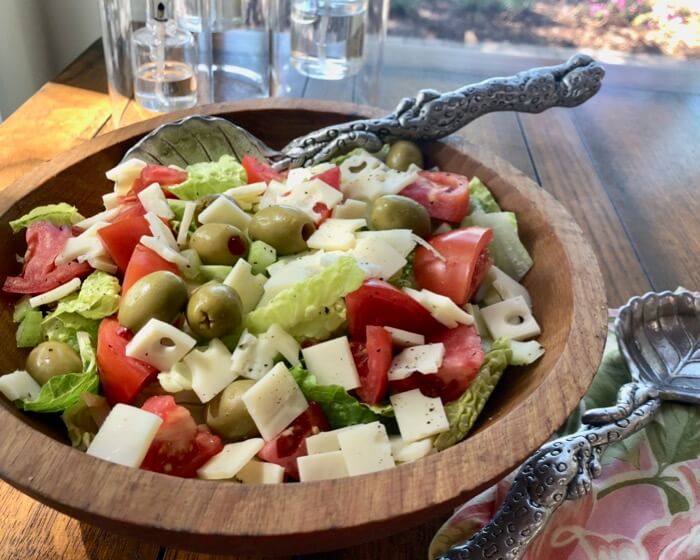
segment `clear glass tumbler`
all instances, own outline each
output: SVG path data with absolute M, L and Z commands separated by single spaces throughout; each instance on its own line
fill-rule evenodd
M 133 94 L 133 78 L 131 60 L 131 23 L 132 17 L 130 0 L 100 0 L 100 8 L 103 46 L 108 80 L 108 89 L 112 106 L 112 122 L 115 129 L 119 126 L 127 106 Z

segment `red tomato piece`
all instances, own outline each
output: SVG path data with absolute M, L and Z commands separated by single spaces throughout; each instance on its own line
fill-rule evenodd
M 446 260 L 441 260 L 432 252 L 421 246 L 416 249 L 414 260 L 414 274 L 419 287 L 447 296 L 460 306 L 466 303 L 476 291 L 480 283 L 490 267 L 490 259 L 487 253 L 487 247 L 493 237 L 492 230 L 479 227 L 468 227 L 451 231 L 432 237 L 429 242 Z
M 417 333 L 426 335 L 440 330 L 441 326 L 430 314 L 425 308 L 405 293 L 388 283 L 377 279 L 367 279 L 360 288 L 345 297 L 347 310 L 348 328 L 351 338 L 356 341 L 364 341 L 366 337 L 366 327 L 370 325 L 389 326 Z
M 125 217 L 121 216 L 113 223 L 98 230 L 98 233 L 107 251 L 118 268 L 122 271 L 126 271 L 132 255 L 142 236 L 147 236 L 151 235 L 150 225 L 142 215 L 133 215 Z M 135 209 L 139 207 L 134 206 Z
M 244 168 L 247 174 L 247 180 L 249 184 L 260 182 L 268 183 L 273 180 L 284 181 L 283 175 L 275 171 L 269 164 L 261 162 L 251 156 L 247 155 L 242 158 L 241 164 Z
M 27 249 L 24 258 L 24 265 L 20 276 L 6 278 L 2 290 L 9 293 L 26 294 L 34 294 L 43 293 L 55 288 L 75 278 L 86 275 L 93 270 L 87 263 L 71 262 L 56 266 L 55 261 L 56 257 L 61 253 L 68 239 L 72 237 L 72 231 L 70 227 L 60 227 L 47 222 L 35 222 L 28 227 L 26 233 Z
M 308 454 L 305 439 L 311 435 L 330 430 L 328 422 L 321 408 L 315 402 L 311 402 L 308 409 L 300 415 L 282 432 L 274 439 L 266 443 L 258 454 L 259 458 L 265 461 L 277 464 L 285 468 L 285 472 L 288 478 L 295 480 L 299 480 L 297 458 Z
M 130 287 L 141 278 L 153 272 L 160 271 L 170 271 L 180 276 L 180 271 L 176 265 L 162 258 L 156 253 L 143 245 L 137 244 L 127 265 L 122 286 L 122 295 L 125 295 Z
M 187 172 L 165 166 L 152 164 L 148 164 L 142 170 L 139 176 L 134 183 L 131 190 L 135 194 L 137 194 L 153 183 L 157 183 L 162 187 L 177 185 L 187 180 L 188 176 Z M 169 190 L 163 187 L 164 193 L 169 194 Z
M 340 191 L 341 171 L 339 166 L 334 167 L 329 169 L 313 177 L 313 179 L 317 179 L 321 180 L 330 186 Z
M 403 189 L 399 194 L 411 198 L 425 207 L 431 218 L 457 223 L 461 221 L 467 214 L 469 206 L 469 196 L 468 179 L 461 175 L 444 172 L 421 171 L 416 181 Z
M 115 317 L 102 319 L 98 330 L 97 353 L 97 363 L 101 385 L 106 397 L 110 404 L 125 403 L 129 405 L 141 390 L 143 386 L 157 378 L 158 370 L 142 361 L 126 356 L 126 346 L 134 336 L 129 330 L 121 326 Z
M 361 385 L 356 391 L 357 396 L 366 403 L 374 405 L 380 404 L 385 398 L 388 388 L 388 372 L 392 362 L 392 339 L 390 333 L 381 326 L 369 325 L 366 329 L 366 341 L 365 352 L 367 357 L 366 367 L 358 368 Z
M 223 448 L 222 439 L 211 433 L 205 425 L 197 426 L 190 412 L 184 407 L 177 405 L 172 395 L 151 397 L 144 402 L 142 409 L 157 415 L 163 419 L 163 423 L 160 427 L 141 466 L 145 470 L 186 478 L 195 478 L 198 469 L 204 465 L 209 459 L 220 452 Z
M 315 222 L 318 227 L 324 222 L 331 216 L 332 212 L 325 203 L 321 202 L 316 202 L 312 208 L 313 212 L 319 215 L 319 217 Z

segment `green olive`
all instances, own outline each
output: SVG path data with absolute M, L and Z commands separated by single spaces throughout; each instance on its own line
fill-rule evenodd
M 280 205 L 262 209 L 254 216 L 249 225 L 248 231 L 252 239 L 262 241 L 274 247 L 279 255 L 288 255 L 301 252 L 307 249 L 307 240 L 315 231 L 315 226 L 313 220 L 301 210 L 290 206 Z
M 205 265 L 224 265 L 233 266 L 241 258 L 246 256 L 250 244 L 247 236 L 239 229 L 232 225 L 215 223 L 209 223 L 199 227 L 192 235 L 190 239 L 190 247 L 196 251 Z
M 239 380 L 233 382 L 216 397 L 206 405 L 206 423 L 213 431 L 225 439 L 235 441 L 257 436 L 259 432 L 242 400 L 243 394 L 256 383 L 251 380 Z
M 424 164 L 423 156 L 419 147 L 414 143 L 409 141 L 401 140 L 391 145 L 386 158 L 386 165 L 391 168 L 401 171 L 405 171 L 413 164 L 422 168 Z
M 55 376 L 71 373 L 80 373 L 82 370 L 82 363 L 79 355 L 75 350 L 65 343 L 52 341 L 47 341 L 40 344 L 31 351 L 26 362 L 26 371 L 41 385 L 45 384 L 51 378 Z
M 168 323 L 172 322 L 184 306 L 187 300 L 188 291 L 185 283 L 180 277 L 169 271 L 157 271 L 143 277 L 133 284 L 126 294 L 121 299 L 118 316 L 119 323 L 135 333 L 140 330 L 152 317 Z
M 242 304 L 238 293 L 233 289 L 223 284 L 211 282 L 196 289 L 192 294 L 188 303 L 186 313 L 188 323 L 193 332 L 197 335 L 208 339 L 221 337 L 232 332 L 240 325 L 242 316 Z
M 430 237 L 431 231 L 431 222 L 427 210 L 419 203 L 407 197 L 396 195 L 385 195 L 376 199 L 372 205 L 370 216 L 370 226 L 376 230 L 399 229 L 410 229 L 417 235 L 424 238 Z

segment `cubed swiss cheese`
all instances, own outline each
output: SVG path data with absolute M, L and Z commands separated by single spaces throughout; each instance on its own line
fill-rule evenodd
M 254 205 L 259 203 L 267 188 L 267 184 L 264 182 L 258 182 L 229 189 L 225 194 L 234 199 L 241 209 L 248 211 L 252 210 Z
M 310 179 L 299 184 L 283 192 L 277 197 L 276 204 L 283 204 L 297 207 L 308 215 L 315 221 L 319 221 L 323 217 L 317 205 L 322 204 L 330 211 L 343 200 L 343 194 L 319 179 Z
M 260 438 L 253 438 L 237 443 L 232 443 L 225 445 L 222 451 L 214 456 L 197 471 L 198 478 L 212 480 L 224 480 L 234 478 L 253 458 L 262 448 L 265 442 Z
M 322 173 L 335 167 L 335 165 L 331 163 L 323 163 L 310 167 L 300 167 L 289 170 L 286 181 L 287 187 L 294 187 Z
M 408 377 L 414 372 L 419 372 L 423 374 L 430 374 L 437 373 L 441 366 L 445 353 L 445 347 L 443 343 L 433 343 L 409 347 L 394 357 L 388 373 L 388 377 L 390 381 L 394 381 L 404 379 Z
M 296 382 L 285 365 L 280 362 L 254 385 L 243 394 L 242 399 L 255 424 L 263 438 L 268 442 L 275 437 L 303 412 L 308 408 L 308 403 Z
M 20 399 L 25 400 L 33 400 L 39 395 L 41 388 L 39 384 L 31 377 L 27 371 L 22 370 L 18 370 L 14 372 L 0 376 L 0 391 L 9 401 L 15 401 Z
M 530 308 L 532 307 L 531 296 L 525 287 L 493 264 L 487 274 L 487 279 L 504 301 L 518 296 L 522 296 Z
M 245 484 L 278 484 L 283 482 L 285 470 L 279 465 L 252 459 L 235 475 L 236 479 Z
M 393 327 L 384 327 L 391 335 L 393 344 L 400 347 L 407 347 L 411 346 L 422 345 L 425 343 L 425 339 L 424 335 L 407 331 Z
M 348 474 L 352 476 L 385 470 L 396 466 L 391 451 L 391 446 L 384 426 L 379 422 L 351 426 L 337 434 L 342 452 L 345 458 Z
M 363 267 L 371 277 L 377 277 L 385 280 L 390 278 L 406 265 L 407 260 L 387 242 L 378 237 L 358 239 L 355 247 L 351 253 L 361 267 Z
M 225 279 L 223 283 L 236 291 L 241 299 L 243 312 L 246 314 L 253 310 L 260 300 L 263 294 L 263 287 L 267 279 L 263 274 L 253 275 L 251 265 L 243 259 L 239 259 Z
M 332 218 L 343 219 L 364 219 L 368 216 L 369 205 L 363 201 L 351 199 L 347 199 L 333 209 Z
M 326 480 L 348 477 L 348 469 L 346 464 L 345 455 L 342 451 L 332 451 L 323 453 L 298 457 L 297 462 L 299 471 L 300 481 L 304 482 Z
M 131 467 L 139 467 L 145 456 L 163 421 L 160 416 L 129 405 L 118 404 L 113 407 L 88 448 L 87 454 L 118 464 Z
M 322 432 L 306 437 L 307 452 L 310 455 L 340 450 L 340 443 L 338 439 L 338 434 L 348 428 L 340 428 L 335 430 Z
M 339 219 L 329 218 L 307 239 L 307 244 L 309 248 L 329 251 L 339 250 L 344 251 L 352 249 L 355 245 L 356 239 L 354 232 L 366 226 L 366 219 Z
M 404 258 L 408 256 L 413 250 L 417 244 L 414 238 L 412 231 L 408 229 L 389 229 L 391 230 L 368 231 L 357 232 L 357 239 L 379 239 L 389 245 Z
M 196 345 L 196 340 L 174 326 L 152 317 L 136 334 L 126 347 L 126 355 L 143 361 L 162 371 L 168 371 Z
M 70 237 L 66 242 L 61 252 L 55 259 L 55 265 L 61 265 L 86 255 L 97 256 L 108 256 L 98 234 L 98 230 L 109 225 L 106 221 L 97 221 L 76 237 Z
M 158 183 L 153 183 L 138 193 L 138 198 L 147 213 L 152 213 L 159 217 L 170 219 L 174 217 L 174 213 L 168 204 L 161 187 Z
M 391 436 L 390 439 L 392 450 L 392 455 L 397 463 L 409 463 L 426 456 L 434 452 L 433 442 L 433 438 L 428 438 L 412 442 L 406 442 L 399 436 Z
M 418 388 L 401 393 L 395 394 L 390 397 L 402 439 L 406 442 L 414 442 L 447 431 L 450 427 L 440 397 L 432 398 L 424 396 Z
M 474 321 L 473 317 L 454 303 L 450 298 L 424 289 L 420 290 L 416 290 L 404 287 L 403 291 L 427 309 L 436 320 L 442 324 L 450 328 L 454 328 L 459 324 L 472 325 Z
M 540 328 L 523 296 L 518 296 L 513 298 L 481 308 L 481 314 L 483 319 L 494 338 L 504 337 L 520 341 L 538 336 L 541 332 Z
M 201 224 L 216 223 L 220 223 L 232 225 L 244 232 L 246 231 L 251 220 L 251 216 L 244 211 L 234 202 L 227 197 L 223 196 L 219 196 L 204 210 L 199 214 L 198 219 Z
M 302 352 L 307 368 L 311 374 L 315 376 L 320 385 L 339 385 L 348 390 L 355 389 L 361 385 L 347 336 L 343 336 L 304 348 Z
M 114 192 L 121 197 L 126 195 L 131 189 L 134 183 L 146 166 L 146 162 L 132 158 L 107 171 L 105 175 L 107 179 L 115 183 Z
M 416 180 L 417 176 L 415 172 L 403 172 L 391 169 L 379 160 L 365 151 L 350 157 L 341 163 L 341 190 L 346 197 L 356 199 L 372 201 L 378 197 L 387 194 L 397 194 L 407 186 Z
M 245 331 L 244 331 L 233 353 L 231 360 L 231 371 L 236 376 L 241 376 L 249 379 L 256 380 L 260 379 L 272 369 L 274 365 L 274 360 L 278 353 L 277 347 L 264 335 L 257 337 Z
M 236 375 L 231 369 L 231 354 L 221 340 L 212 338 L 206 350 L 193 350 L 182 359 L 191 372 L 191 385 L 193 390 L 202 403 L 207 403 L 236 379 Z

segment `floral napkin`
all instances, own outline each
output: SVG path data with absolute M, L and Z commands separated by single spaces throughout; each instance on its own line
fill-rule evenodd
M 524 560 L 700 560 L 700 408 L 689 405 L 665 402 L 651 424 L 633 436 L 609 447 L 603 456 L 603 475 L 594 481 L 593 491 L 582 499 L 565 502 L 555 513 L 546 527 L 525 553 Z M 430 546 L 429 557 L 433 558 L 457 543 L 464 541 L 491 519 L 507 494 L 515 472 L 460 507 L 436 534 Z M 602 363 L 588 392 L 559 435 L 572 433 L 579 427 L 581 415 L 586 409 L 610 405 L 615 402 L 618 388 L 631 379 L 619 350 L 611 323 Z

